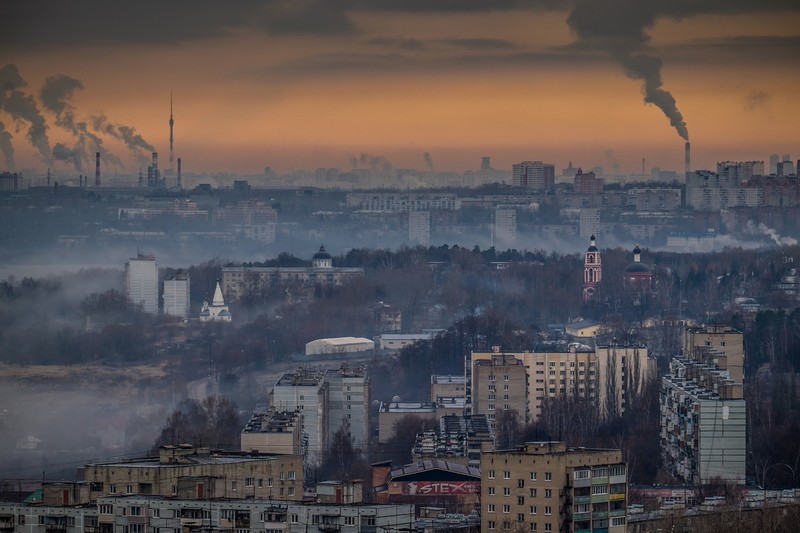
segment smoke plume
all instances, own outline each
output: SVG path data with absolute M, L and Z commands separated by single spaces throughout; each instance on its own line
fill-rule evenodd
M 128 148 L 140 161 L 147 162 L 147 152 L 151 152 L 155 151 L 154 147 L 145 140 L 133 127 L 122 125 L 116 125 L 110 122 L 108 118 L 104 115 L 100 115 L 90 117 L 93 129 L 100 133 L 106 134 L 123 142 Z
M 77 138 L 77 142 L 73 151 L 79 151 L 79 158 L 73 158 L 73 160 L 87 161 L 91 152 L 100 152 L 104 161 L 118 167 L 122 166 L 121 161 L 104 148 L 102 139 L 88 130 L 87 122 L 75 120 L 75 108 L 71 101 L 75 90 L 84 88 L 81 81 L 66 75 L 60 74 L 46 78 L 40 92 L 40 98 L 44 108 L 56 115 L 56 125 L 65 129 Z M 81 169 L 76 166 L 76 171 Z
M 28 85 L 20 75 L 16 65 L 7 64 L 0 71 L 0 109 L 6 112 L 18 123 L 25 122 L 29 124 L 27 135 L 29 141 L 46 161 L 51 161 L 51 153 L 45 120 L 32 96 L 20 90 Z
M 389 172 L 392 168 L 392 166 L 388 159 L 383 156 L 371 156 L 370 154 L 362 153 L 359 159 L 360 166 L 367 166 L 374 171 L 378 171 Z
M 762 222 L 757 224 L 750 220 L 746 223 L 745 232 L 754 235 L 761 235 L 769 237 L 773 243 L 779 246 L 795 246 L 799 242 L 795 238 L 788 236 L 782 236 L 773 228 L 771 228 Z
M 87 157 L 81 148 L 77 148 L 71 149 L 61 143 L 57 143 L 53 148 L 52 153 L 53 158 L 57 161 L 70 161 L 78 172 L 82 171 L 82 163 Z
M 426 151 L 423 154 L 428 170 L 433 171 L 434 171 L 434 167 L 431 155 L 430 153 Z
M 619 162 L 614 153 L 610 148 L 605 151 L 605 157 L 611 164 L 614 175 L 619 175 L 621 172 L 621 167 Z
M 4 123 L 0 121 L 0 151 L 2 151 L 5 161 L 6 170 L 11 171 L 15 170 L 14 153 L 12 141 L 12 135 L 6 131 Z
M 642 90 L 645 103 L 655 104 L 667 117 L 682 139 L 689 140 L 688 128 L 672 94 L 664 88 L 661 72 L 662 60 L 657 56 L 647 53 L 647 44 L 650 39 L 648 32 L 654 25 L 659 13 L 657 3 L 638 0 L 614 0 L 610 2 L 598 2 L 594 0 L 576 0 L 575 6 L 568 18 L 568 23 L 578 37 L 578 44 L 590 46 L 602 50 L 613 60 L 622 66 L 626 75 L 631 78 L 642 81 Z

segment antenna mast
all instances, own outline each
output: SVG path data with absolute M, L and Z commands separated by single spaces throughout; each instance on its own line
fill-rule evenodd
M 171 176 L 173 167 L 173 128 L 174 124 L 173 111 L 173 95 L 171 89 L 170 96 L 170 108 L 169 129 L 170 127 L 169 146 L 170 150 L 169 157 L 169 172 Z

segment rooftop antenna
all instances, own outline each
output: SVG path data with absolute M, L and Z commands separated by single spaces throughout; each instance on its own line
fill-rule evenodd
M 171 89 L 170 94 L 170 112 L 169 125 L 170 129 L 169 144 L 170 148 L 169 159 L 169 167 L 170 175 L 172 174 L 173 166 L 173 128 L 174 124 L 173 111 L 173 95 Z

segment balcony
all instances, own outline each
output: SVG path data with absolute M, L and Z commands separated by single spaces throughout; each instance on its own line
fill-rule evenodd
M 587 512 L 583 512 L 585 513 L 575 513 L 573 516 L 574 521 L 588 520 L 590 517 L 591 513 Z
M 609 514 L 610 517 L 617 517 L 626 516 L 626 510 L 624 509 L 616 509 L 610 511 Z
M 626 493 L 613 493 L 609 495 L 609 499 L 613 501 L 621 500 L 625 500 L 626 498 Z
M 593 512 L 592 513 L 592 518 L 593 520 L 607 518 L 608 516 L 608 511 L 595 511 Z
M 583 503 L 590 503 L 591 499 L 591 496 L 587 495 L 583 496 L 575 496 L 574 501 L 576 504 Z
M 333 523 L 322 523 L 317 525 L 319 530 L 324 532 L 333 533 L 337 532 L 341 530 L 341 525 Z

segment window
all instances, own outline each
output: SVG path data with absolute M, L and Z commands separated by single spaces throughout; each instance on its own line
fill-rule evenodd
M 524 496 L 518 496 L 517 499 L 517 504 L 521 506 L 524 505 L 525 501 L 523 500 L 525 500 Z
M 280 496 L 284 496 L 284 491 L 285 493 L 284 487 L 280 487 L 279 490 L 279 494 Z
M 493 470 L 489 470 L 487 474 L 489 479 L 494 479 L 495 477 L 495 471 Z
M 552 524 L 550 523 L 545 523 L 545 527 L 544 530 L 547 531 L 552 531 Z
M 531 488 L 530 491 L 530 496 L 535 498 L 537 495 L 537 489 L 535 488 Z
M 141 506 L 131 506 L 129 509 L 129 513 L 127 513 L 131 516 L 141 516 L 142 514 L 142 510 Z
M 495 404 L 488 404 L 488 410 L 491 411 L 495 410 Z
M 177 493 L 177 487 L 176 485 L 172 485 L 171 487 L 171 491 L 172 495 L 176 495 Z
M 615 465 L 610 468 L 610 475 L 615 476 L 619 476 L 624 475 L 626 474 L 625 465 Z
M 133 485 L 126 485 L 126 486 L 125 490 L 126 494 L 132 494 L 133 492 Z
M 496 399 L 496 395 L 494 394 L 489 394 L 488 397 L 489 400 L 494 400 Z
M 103 483 L 99 482 L 94 482 L 90 483 L 90 491 L 93 492 L 102 492 L 103 488 Z
M 273 487 L 273 478 L 268 478 L 268 487 Z
M 293 523 L 299 523 L 298 514 L 291 514 L 290 517 L 290 522 Z
M 116 494 L 117 490 L 116 489 L 116 485 L 114 484 L 109 484 L 108 488 L 109 490 L 109 494 Z
M 258 488 L 263 488 L 263 479 L 259 478 L 258 481 Z
M 492 496 L 495 495 L 495 487 L 488 487 L 488 495 Z
M 131 524 L 127 527 L 129 527 L 129 533 L 144 533 L 145 529 L 145 524 Z
M 517 487 L 520 488 L 524 488 L 524 479 L 518 479 L 517 482 Z
M 552 479 L 552 473 L 550 472 L 545 472 L 545 481 L 551 481 Z
M 591 494 L 593 495 L 606 494 L 608 493 L 608 485 L 593 485 L 591 489 Z
M 545 506 L 544 509 L 544 514 L 547 515 L 551 515 L 552 513 L 552 507 L 550 506 Z
M 509 377 L 508 375 L 504 375 L 504 381 L 509 381 Z
M 611 526 L 624 526 L 625 524 L 625 517 L 612 517 L 610 523 Z
M 529 530 L 532 531 L 537 531 L 537 525 L 535 522 L 531 522 L 530 525 Z
M 245 479 L 245 487 L 253 487 L 254 485 L 254 478 L 250 477 L 246 478 Z
M 530 472 L 530 480 L 535 481 L 537 480 L 537 473 L 535 472 Z
M 295 471 L 289 471 L 287 475 L 287 477 L 289 480 L 293 480 L 297 478 L 296 477 Z
M 355 525 L 355 516 L 346 516 L 345 515 L 344 520 L 345 525 Z
M 113 514 L 113 505 L 107 504 L 103 504 L 99 506 L 99 514 Z
M 492 513 L 496 512 L 495 511 L 495 504 L 491 504 L 491 503 L 487 505 L 487 512 Z
M 508 504 L 504 504 L 503 507 L 503 513 L 507 514 L 510 513 L 510 505 Z
M 238 487 L 238 484 L 235 480 L 231 482 L 231 487 L 232 491 L 236 491 Z
M 518 513 L 517 517 L 517 521 L 521 523 L 525 521 L 524 520 L 525 518 L 523 513 Z
M 590 476 L 590 472 L 587 468 L 586 470 L 578 470 L 574 471 L 574 479 L 588 479 Z
M 552 496 L 552 489 L 545 489 L 545 492 L 544 497 L 547 498 L 551 498 Z
M 285 471 L 284 473 L 283 471 L 279 473 L 279 480 L 284 480 L 285 478 Z
M 510 471 L 504 471 L 503 474 L 503 479 L 510 479 Z
M 533 515 L 536 515 L 537 513 L 537 506 L 533 505 L 532 504 L 529 508 L 529 513 Z
M 487 523 L 489 529 L 491 530 L 496 529 L 496 522 L 491 520 Z
M 504 390 L 507 390 L 505 391 L 509 390 L 509 385 L 507 384 L 504 385 Z
M 510 496 L 510 488 L 508 487 L 504 487 L 503 490 L 503 495 L 506 496 Z
M 288 496 L 294 496 L 295 494 L 295 486 L 294 488 L 293 486 L 288 488 Z

